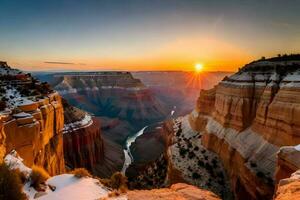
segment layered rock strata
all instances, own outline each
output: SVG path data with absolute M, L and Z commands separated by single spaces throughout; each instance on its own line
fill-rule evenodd
M 269 60 L 253 62 L 247 65 L 234 75 L 227 77 L 216 86 L 216 88 L 209 91 L 201 91 L 196 110 L 192 118 L 193 123 L 192 127 L 198 131 L 203 132 L 202 143 L 206 148 L 217 153 L 221 159 L 231 181 L 231 186 L 235 195 L 236 199 L 271 199 L 274 191 L 275 172 L 277 161 L 277 152 L 281 146 L 296 145 L 300 143 L 299 129 L 300 125 L 299 117 L 300 111 L 300 65 L 299 61 L 275 61 Z
M 274 200 L 285 200 L 300 199 L 300 172 L 299 170 L 292 174 L 290 178 L 283 179 L 279 182 L 277 190 L 274 196 Z
M 102 177 L 110 177 L 114 172 L 119 171 L 121 166 L 123 162 L 123 151 L 119 146 L 103 137 L 102 134 L 100 122 L 97 118 L 91 117 L 91 115 L 77 108 L 70 105 L 64 100 L 65 118 L 65 122 L 63 134 L 64 142 L 64 151 L 66 166 L 70 169 L 78 168 L 83 167 L 89 170 L 95 175 Z
M 100 126 L 98 122 L 94 121 L 90 115 L 74 107 L 65 104 L 65 117 L 66 121 L 64 129 L 64 143 L 66 166 L 71 169 L 75 168 L 84 167 L 91 171 L 96 164 L 100 162 L 103 157 L 104 152 L 103 143 L 100 130 Z
M 85 110 L 90 112 L 98 116 L 104 116 L 112 118 L 118 118 L 129 122 L 136 126 L 136 123 L 142 124 L 138 128 L 144 127 L 144 125 L 163 118 L 168 114 L 165 110 L 155 98 L 150 91 L 140 80 L 133 77 L 131 73 L 127 72 L 81 72 L 79 73 L 64 73 L 55 75 L 60 81 L 54 87 L 57 91 L 73 105 L 77 106 L 78 105 Z
M 1 110 L 0 114 L 1 134 L 1 156 L 3 156 L 3 150 L 6 149 L 6 153 L 16 149 L 24 159 L 25 165 L 32 166 L 33 164 L 42 166 L 52 175 L 64 172 L 63 140 L 62 133 L 64 122 L 63 108 L 60 95 L 52 91 L 46 83 L 41 83 L 29 75 L 31 74 L 25 74 L 18 70 L 11 68 L 5 63 L 0 66 L 1 94 Z
M 277 154 L 277 163 L 275 177 L 276 183 L 277 183 L 282 179 L 289 178 L 291 174 L 300 169 L 300 145 L 296 145 L 298 146 L 287 146 L 281 147 L 278 153 Z

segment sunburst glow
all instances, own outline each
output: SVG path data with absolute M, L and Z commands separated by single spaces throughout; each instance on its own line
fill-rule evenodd
M 204 64 L 199 63 L 195 64 L 195 71 L 198 73 L 202 71 L 203 69 L 203 65 Z

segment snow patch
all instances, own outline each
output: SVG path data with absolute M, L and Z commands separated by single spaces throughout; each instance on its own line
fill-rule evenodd
M 12 170 L 16 170 L 17 169 L 21 172 L 28 178 L 32 170 L 23 164 L 23 160 L 22 158 L 18 156 L 17 152 L 14 150 L 13 149 L 10 153 L 5 156 L 4 161 L 7 166 Z
M 32 117 L 32 115 L 28 113 L 22 112 L 19 113 L 15 114 L 14 113 L 13 117 L 18 118 L 27 118 Z
M 103 186 L 97 179 L 89 178 L 76 178 L 74 175 L 70 174 L 64 174 L 56 176 L 55 176 L 49 179 L 48 179 L 46 183 L 52 185 L 56 187 L 56 190 L 52 192 L 50 189 L 47 193 L 48 194 L 39 198 L 39 199 L 44 200 L 64 200 L 68 199 L 77 200 L 93 200 L 102 198 L 107 197 L 110 191 Z M 121 196 L 113 199 L 120 200 L 125 200 L 128 198 L 125 196 Z
M 4 88 L 6 92 L 5 91 L 4 97 L 7 99 L 6 104 L 7 102 L 7 107 L 10 109 L 14 108 L 18 106 L 29 105 L 34 103 L 36 103 L 26 97 L 22 97 L 20 93 L 15 87 L 11 86 L 8 88 L 7 86 Z
M 86 113 L 83 119 L 82 120 L 67 124 L 64 125 L 63 133 L 68 133 L 68 132 L 77 130 L 83 128 L 85 128 L 93 124 L 93 121 L 91 115 L 90 115 Z
M 50 178 L 46 181 L 46 185 L 50 185 L 55 186 L 56 189 L 53 192 L 48 186 L 44 195 L 37 199 L 46 200 L 63 200 L 67 199 L 78 200 L 93 200 L 103 198 L 107 198 L 110 191 L 109 189 L 104 186 L 96 179 L 88 177 L 84 178 L 78 178 L 71 174 L 64 174 L 56 176 Z M 11 170 L 19 169 L 28 179 L 32 170 L 23 164 L 23 159 L 18 156 L 17 151 L 13 150 L 4 158 L 4 162 L 8 165 Z M 33 200 L 35 196 L 38 192 L 34 188 L 30 186 L 30 181 L 27 181 L 23 188 L 24 193 L 26 194 L 29 200 Z M 122 200 L 126 200 L 127 198 L 125 195 L 114 198 L 108 198 L 109 199 Z
M 299 144 L 295 146 L 294 145 L 295 150 L 300 151 L 300 144 Z

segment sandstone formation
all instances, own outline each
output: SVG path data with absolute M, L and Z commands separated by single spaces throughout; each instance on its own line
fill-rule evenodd
M 46 83 L 42 83 L 31 77 L 30 74 L 25 74 L 18 70 L 9 68 L 6 63 L 2 63 L 0 67 L 1 92 L 1 110 L 0 114 L 1 142 L 1 158 L 3 158 L 5 148 L 7 153 L 13 150 L 17 150 L 27 166 L 32 166 L 33 164 L 42 166 L 52 175 L 64 172 L 65 166 L 64 167 L 63 144 L 62 131 L 64 124 L 63 108 L 60 95 L 52 91 Z
M 279 182 L 277 190 L 275 195 L 274 196 L 274 200 L 289 200 L 300 199 L 300 172 L 299 170 L 294 173 L 293 173 L 291 177 L 289 178 L 284 179 Z
M 66 165 L 68 169 L 71 169 L 83 167 L 87 169 L 95 175 L 102 177 L 110 177 L 114 172 L 119 171 L 122 166 L 124 158 L 122 148 L 102 136 L 101 121 L 96 118 L 92 117 L 87 113 L 77 108 L 70 105 L 64 100 L 64 111 L 65 122 L 63 138 L 64 138 L 64 152 Z
M 277 183 L 282 179 L 289 178 L 291 174 L 300 169 L 300 145 L 296 145 L 298 146 L 287 146 L 281 147 L 278 153 L 277 154 L 277 163 L 275 177 L 276 183 Z
M 181 183 L 180 183 L 172 185 L 170 188 L 166 188 L 147 190 L 138 190 L 128 191 L 127 196 L 128 200 L 141 200 L 139 199 L 156 200 L 160 199 L 163 200 L 216 200 L 220 199 L 219 197 L 211 192 L 204 190 L 198 188 L 193 186 Z
M 65 101 L 64 105 L 65 115 L 64 141 L 65 157 L 65 161 L 67 166 L 72 169 L 75 168 L 84 167 L 91 171 L 96 164 L 100 162 L 103 157 L 104 153 L 103 142 L 100 131 L 100 127 L 98 123 L 93 120 L 88 114 L 74 107 L 69 105 Z
M 202 133 L 202 144 L 209 150 L 216 152 L 219 156 L 229 176 L 231 183 L 231 187 L 235 195 L 236 199 L 271 199 L 274 191 L 275 176 L 277 161 L 277 153 L 282 146 L 293 146 L 300 143 L 300 137 L 299 133 L 300 123 L 299 119 L 300 105 L 300 62 L 292 60 L 285 61 L 271 59 L 269 60 L 257 61 L 247 65 L 234 75 L 225 78 L 215 88 L 208 91 L 201 91 L 200 95 L 194 115 L 191 115 L 192 119 L 192 127 Z M 296 167 L 291 165 L 287 166 L 281 159 L 290 159 L 291 157 L 282 156 L 287 151 L 281 150 L 278 163 L 283 163 L 277 173 L 280 178 L 288 176 Z M 290 171 L 284 171 L 287 167 Z M 299 158 L 296 158 L 297 162 L 299 162 Z

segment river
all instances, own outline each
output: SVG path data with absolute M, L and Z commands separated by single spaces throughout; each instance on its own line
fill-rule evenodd
M 123 149 L 124 153 L 125 159 L 122 170 L 121 172 L 125 174 L 126 171 L 129 166 L 133 161 L 133 157 L 130 151 L 130 146 L 131 146 L 134 141 L 135 143 L 136 138 L 140 136 L 144 133 L 144 130 L 148 127 L 146 126 L 143 128 L 135 134 L 134 135 L 127 138 L 126 143 L 126 148 Z

